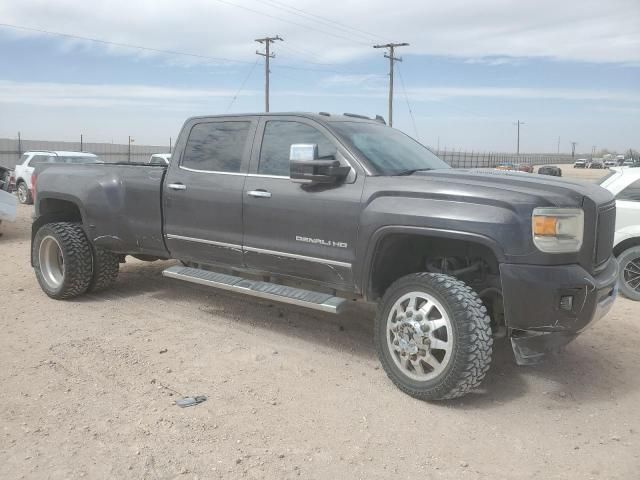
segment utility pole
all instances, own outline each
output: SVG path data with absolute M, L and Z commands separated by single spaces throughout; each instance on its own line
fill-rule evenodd
M 520 151 L 520 126 L 525 124 L 525 122 L 521 122 L 520 120 L 513 124 L 517 126 L 517 155 L 519 155 Z
M 560 152 L 560 144 L 561 138 L 560 135 L 558 138 L 557 151 L 558 155 Z
M 394 76 L 394 63 L 397 61 L 402 62 L 402 57 L 395 57 L 394 52 L 397 47 L 409 46 L 409 43 L 389 43 L 382 45 L 374 45 L 373 48 L 387 48 L 389 52 L 384 54 L 384 57 L 389 59 L 389 87 L 388 110 L 388 120 L 389 126 L 393 126 L 393 98 Z
M 131 145 L 135 140 L 130 136 L 128 136 L 128 161 L 130 164 L 131 160 Z
M 83 152 L 83 134 L 80 134 L 80 152 Z
M 270 58 L 274 58 L 275 54 L 270 52 L 270 44 L 276 41 L 284 41 L 278 34 L 274 37 L 267 37 L 256 39 L 255 41 L 265 46 L 265 52 L 256 51 L 256 54 L 265 57 L 265 112 L 269 112 L 269 80 L 270 72 L 269 68 Z
M 572 147 L 572 162 L 574 159 L 575 155 L 575 151 L 577 143 L 578 142 L 573 141 L 572 143 L 571 141 Z

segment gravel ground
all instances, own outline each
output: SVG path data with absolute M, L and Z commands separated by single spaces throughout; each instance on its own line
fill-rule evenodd
M 114 289 L 72 301 L 52 301 L 40 291 L 29 264 L 30 208 L 21 206 L 17 223 L 2 225 L 0 283 L 4 308 L 0 320 L 0 478 L 89 478 L 184 479 L 235 478 L 430 478 L 540 478 L 636 479 L 640 470 L 640 378 L 636 372 L 640 361 L 640 305 L 620 297 L 609 314 L 556 356 L 539 367 L 516 367 L 508 343 L 497 341 L 494 364 L 481 390 L 456 401 L 432 404 L 414 400 L 393 387 L 378 364 L 372 344 L 372 309 L 354 304 L 343 315 L 334 316 L 237 296 L 161 278 L 161 271 L 172 262 L 145 263 L 129 259 Z M 177 397 L 204 394 L 209 401 L 184 410 L 172 404 Z

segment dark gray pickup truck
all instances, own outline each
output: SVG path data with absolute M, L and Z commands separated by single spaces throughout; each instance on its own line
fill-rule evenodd
M 461 396 L 478 386 L 490 367 L 494 336 L 509 336 L 518 364 L 534 363 L 546 353 L 564 345 L 608 311 L 615 298 L 617 265 L 612 253 L 615 217 L 614 197 L 598 186 L 515 172 L 454 170 L 413 139 L 377 121 L 353 115 L 306 114 L 291 113 L 189 118 L 183 126 L 169 166 L 129 164 L 56 165 L 36 172 L 32 264 L 43 291 L 52 298 L 65 299 L 112 286 L 126 254 L 143 260 L 176 259 L 182 262 L 164 270 L 167 277 L 335 313 L 354 298 L 378 304 L 374 339 L 382 365 L 393 382 L 406 393 L 425 399 L 446 399 Z

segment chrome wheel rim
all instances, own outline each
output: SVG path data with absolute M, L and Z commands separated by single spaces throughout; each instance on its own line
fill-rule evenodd
M 54 290 L 58 288 L 62 285 L 64 278 L 64 260 L 61 247 L 57 240 L 52 236 L 47 236 L 41 241 L 39 249 L 39 267 L 44 281 L 50 288 Z
M 623 275 L 625 284 L 630 288 L 636 292 L 640 292 L 640 258 L 636 258 L 630 261 L 624 266 Z
M 400 297 L 394 304 L 387 318 L 387 343 L 392 359 L 401 372 L 411 379 L 419 381 L 427 381 L 432 380 L 442 373 L 450 361 L 453 347 L 453 334 L 452 325 L 448 314 L 440 302 L 432 296 L 423 292 L 410 292 Z
M 21 203 L 22 203 L 26 202 L 27 198 L 27 189 L 25 184 L 21 183 L 18 189 L 18 197 Z

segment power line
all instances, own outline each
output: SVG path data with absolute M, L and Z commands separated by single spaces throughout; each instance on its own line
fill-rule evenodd
M 419 137 L 417 128 L 415 120 L 413 113 L 406 90 L 403 78 L 401 73 L 401 69 L 399 67 L 398 69 L 398 74 L 400 79 L 401 85 L 408 109 L 413 126 L 414 132 L 417 140 L 419 140 Z
M 408 46 L 410 43 L 388 43 L 381 45 L 375 45 L 372 47 L 377 49 L 384 48 L 388 49 L 389 54 L 385 53 L 384 57 L 389 59 L 389 89 L 388 108 L 388 112 L 389 126 L 393 126 L 393 92 L 394 70 L 394 65 L 396 61 L 401 62 L 403 58 L 399 57 L 395 57 L 394 54 L 395 48 L 399 47 Z
M 303 51 L 302 49 L 283 44 L 280 48 L 284 48 L 287 51 L 292 55 L 297 58 L 298 61 L 314 65 L 325 66 L 338 66 L 338 64 L 332 63 L 326 63 L 313 61 L 304 59 L 308 56 L 319 58 L 318 54 L 308 51 Z
M 134 49 L 172 55 L 185 56 L 216 61 L 247 64 L 251 64 L 251 62 L 247 61 L 197 54 L 172 50 L 167 50 L 151 47 L 111 41 L 78 35 L 52 31 L 36 28 L 3 23 L 0 23 L 0 27 L 5 27 L 19 30 L 30 31 L 50 35 L 63 37 L 114 46 Z
M 379 36 L 328 18 L 315 14 L 306 11 L 283 3 L 275 0 L 253 0 L 262 3 L 268 3 L 273 7 L 281 10 L 293 15 L 296 15 L 302 18 L 312 17 L 317 22 L 323 24 L 332 28 L 341 30 L 347 33 L 355 34 L 359 35 L 369 41 L 372 39 L 381 39 Z
M 153 47 L 117 42 L 73 34 L 16 25 L 0 23 L 0 27 L 4 27 L 19 30 L 29 31 L 43 34 L 97 43 L 104 45 L 108 45 L 139 50 L 171 55 L 191 57 L 218 62 L 224 62 L 251 65 L 254 63 L 249 61 L 218 57 L 188 52 L 161 49 Z M 287 68 L 318 72 L 323 72 L 345 74 L 354 74 L 358 72 L 341 71 L 329 69 L 323 69 L 289 65 L 281 65 L 280 68 Z M 315 64 L 315 62 L 304 62 L 311 63 Z M 319 63 L 316 65 L 323 65 Z
M 225 112 L 226 113 L 228 113 L 233 105 L 238 96 L 244 88 L 245 85 L 251 76 L 257 65 L 259 61 L 259 59 L 257 59 L 251 68 L 248 74 L 243 81 L 240 86 L 238 90 L 233 97 L 230 102 Z
M 270 59 L 275 57 L 275 53 L 270 53 L 270 44 L 276 41 L 284 41 L 278 34 L 274 37 L 267 37 L 256 39 L 255 41 L 265 46 L 265 53 L 257 51 L 256 50 L 256 54 L 265 57 L 265 112 L 269 112 L 269 77 L 270 73 L 269 68 Z
M 225 0 L 214 0 L 220 3 L 231 6 L 264 16 L 280 21 L 301 27 L 310 30 L 316 31 L 320 33 L 363 45 L 367 45 L 367 43 L 363 41 L 350 38 L 344 36 L 339 34 L 330 32 L 307 25 L 296 22 L 273 15 L 263 11 L 258 10 L 248 7 L 241 5 L 236 4 Z

